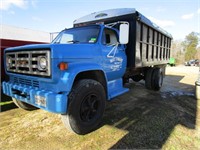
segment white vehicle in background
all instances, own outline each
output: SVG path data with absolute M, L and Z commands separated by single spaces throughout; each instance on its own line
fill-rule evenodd
M 196 67 L 200 66 L 200 60 L 196 59 L 194 60 L 190 60 L 187 62 L 185 62 L 185 66 L 198 66 Z

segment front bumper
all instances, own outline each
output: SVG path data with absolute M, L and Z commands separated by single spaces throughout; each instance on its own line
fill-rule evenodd
M 60 94 L 55 93 L 51 91 L 39 90 L 41 89 L 31 87 L 29 86 L 18 84 L 14 84 L 10 82 L 4 82 L 2 83 L 3 89 L 3 93 L 18 100 L 22 101 L 34 106 L 48 111 L 51 112 L 62 114 L 65 114 L 67 111 L 67 106 L 68 96 L 67 98 L 68 93 Z M 45 99 L 45 105 L 42 105 L 37 102 L 38 101 L 37 98 L 40 97 L 41 97 Z

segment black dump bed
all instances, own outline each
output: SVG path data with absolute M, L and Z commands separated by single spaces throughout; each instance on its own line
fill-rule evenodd
M 168 33 L 153 23 L 151 21 L 134 9 L 130 8 L 126 8 L 124 9 L 114 9 L 97 12 L 91 14 L 83 17 L 74 21 L 74 27 L 83 26 L 87 25 L 100 23 L 107 24 L 116 22 L 121 21 L 125 21 L 129 22 L 130 27 L 129 30 L 129 42 L 127 46 L 126 52 L 128 60 L 126 61 L 128 62 L 127 67 L 136 67 L 134 68 L 152 66 L 166 64 L 169 62 L 171 48 L 171 44 L 172 36 Z M 118 26 L 114 27 L 118 28 Z

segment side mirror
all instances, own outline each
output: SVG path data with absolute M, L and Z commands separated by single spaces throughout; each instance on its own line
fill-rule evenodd
M 127 44 L 129 41 L 129 24 L 127 23 L 122 23 L 124 24 L 120 24 L 119 31 L 119 43 L 122 44 Z

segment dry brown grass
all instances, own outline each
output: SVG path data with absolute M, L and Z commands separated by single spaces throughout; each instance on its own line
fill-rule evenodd
M 18 109 L 14 109 L 0 113 L 0 149 L 4 150 L 9 149 L 71 149 L 124 149 L 128 148 L 133 149 L 161 149 L 200 149 L 200 101 L 197 101 L 194 97 L 194 88 L 193 81 L 196 75 L 197 74 L 188 74 L 188 71 L 178 73 L 176 68 L 168 70 L 164 85 L 160 93 L 144 89 L 144 82 L 134 83 L 126 86 L 130 87 L 130 92 L 118 97 L 113 102 L 108 102 L 102 123 L 98 130 L 83 136 L 76 135 L 66 130 L 58 115 L 39 110 L 29 112 Z M 180 80 L 185 80 L 184 83 Z

